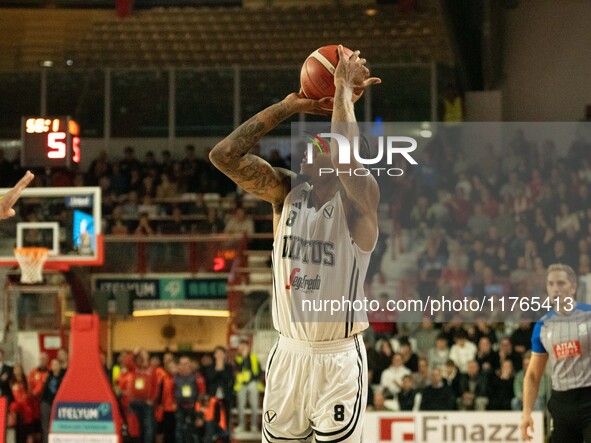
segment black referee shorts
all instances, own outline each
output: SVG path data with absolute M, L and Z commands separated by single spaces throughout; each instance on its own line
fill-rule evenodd
M 548 403 L 548 407 L 553 419 L 552 443 L 591 443 L 591 387 L 587 387 L 565 391 L 558 391 L 552 390 L 552 394 Z

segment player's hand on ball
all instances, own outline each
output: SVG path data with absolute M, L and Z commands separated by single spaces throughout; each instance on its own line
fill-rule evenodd
M 0 220 L 6 219 L 14 216 L 16 211 L 12 208 L 19 198 L 22 192 L 31 182 L 34 178 L 34 174 L 29 171 L 27 171 L 25 175 L 20 179 L 18 183 L 3 196 L 0 201 Z
M 310 99 L 305 96 L 301 90 L 297 93 L 290 93 L 284 100 L 291 106 L 295 113 L 299 113 L 301 112 L 309 114 L 330 115 L 332 114 L 332 110 L 326 108 L 331 105 L 333 98 L 331 97 L 325 97 L 319 100 Z
M 365 65 L 366 61 L 365 59 L 359 57 L 360 51 L 354 51 L 352 55 L 349 57 L 344 53 L 342 45 L 338 46 L 339 61 L 334 74 L 335 85 L 340 83 L 345 85 L 358 91 L 363 89 L 371 85 L 381 83 L 381 79 L 374 77 L 369 77 L 370 72 Z
M 530 441 L 532 440 L 532 436 L 528 433 L 528 430 L 534 431 L 534 425 L 533 420 L 531 414 L 530 414 L 523 417 L 522 420 L 520 427 L 521 433 L 521 439 L 524 441 Z

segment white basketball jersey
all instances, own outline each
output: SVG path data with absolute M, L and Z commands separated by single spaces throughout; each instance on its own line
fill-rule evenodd
M 291 190 L 285 200 L 280 220 L 276 230 L 273 251 L 273 302 L 272 311 L 274 328 L 288 338 L 307 341 L 323 341 L 341 339 L 355 335 L 368 327 L 367 312 L 359 308 L 365 297 L 363 287 L 371 253 L 362 250 L 352 241 L 340 192 L 317 210 L 310 203 L 312 187 L 306 182 Z M 337 309 L 337 301 L 341 307 Z

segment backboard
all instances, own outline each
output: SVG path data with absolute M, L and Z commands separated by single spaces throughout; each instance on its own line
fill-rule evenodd
M 101 189 L 97 187 L 49 187 L 47 188 L 26 188 L 15 206 L 16 215 L 11 219 L 0 221 L 0 266 L 9 266 L 17 264 L 13 251 L 14 247 L 45 247 L 50 250 L 45 267 L 49 268 L 99 265 L 103 264 L 103 240 L 101 226 Z M 0 189 L 0 195 L 5 194 L 9 189 Z

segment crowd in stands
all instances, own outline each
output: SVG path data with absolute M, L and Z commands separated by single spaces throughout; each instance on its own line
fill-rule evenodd
M 392 298 L 441 299 L 477 299 L 516 297 L 530 299 L 545 296 L 546 267 L 553 263 L 563 263 L 571 266 L 581 278 L 590 274 L 591 240 L 591 142 L 579 136 L 561 157 L 551 139 L 540 145 L 528 141 L 522 131 L 516 131 L 507 149 L 508 155 L 500 156 L 489 145 L 472 157 L 450 142 L 454 134 L 443 131 L 422 150 L 418 166 L 393 182 L 387 178 L 381 182 L 382 198 L 389 199 L 393 223 L 392 255 L 414 252 L 417 257 L 415 271 L 393 294 L 386 291 L 373 296 L 382 302 Z M 494 314 L 476 318 L 472 312 L 458 312 L 451 318 L 404 317 L 404 313 L 378 313 L 370 314 L 370 333 L 367 341 L 371 382 L 369 406 L 376 410 L 520 410 L 522 403 L 524 372 L 529 362 L 532 325 L 542 314 L 529 317 L 495 318 Z M 549 396 L 549 380 L 544 378 L 536 404 L 537 409 L 544 410 Z M 382 269 L 378 273 L 382 284 L 387 278 Z M 579 296 L 586 294 L 586 288 L 579 286 Z M 376 282 L 371 275 L 369 283 Z
M 92 162 L 85 173 L 57 169 L 49 171 L 37 171 L 32 187 L 63 186 L 99 186 L 102 191 L 103 232 L 108 235 L 134 235 L 147 236 L 161 234 L 202 234 L 270 232 L 270 208 L 252 201 L 245 201 L 234 183 L 210 164 L 207 156 L 196 156 L 194 145 L 186 145 L 184 158 L 173 159 L 170 152 L 164 149 L 158 157 L 152 152 L 147 152 L 141 160 L 136 157 L 134 147 L 127 147 L 121 158 L 111 160 L 103 150 Z M 23 172 L 18 159 L 11 162 L 0 155 L 0 185 L 8 186 Z M 273 163 L 284 164 L 277 152 L 268 159 Z
M 107 366 L 103 355 L 103 363 L 106 376 L 112 380 L 124 421 L 127 435 L 143 443 L 180 443 L 229 442 L 231 434 L 231 420 L 233 404 L 237 406 L 238 423 L 233 432 L 244 432 L 249 426 L 251 432 L 259 432 L 260 412 L 260 395 L 263 390 L 263 373 L 257 356 L 250 352 L 249 340 L 241 339 L 235 358 L 229 360 L 225 347 L 216 347 L 213 353 L 205 353 L 199 360 L 187 355 L 176 355 L 166 351 L 162 358 L 155 354 L 151 355 L 144 349 L 121 352 L 112 368 Z M 9 397 L 9 425 L 15 428 L 17 443 L 47 442 L 52 404 L 68 366 L 68 354 L 60 349 L 57 358 L 50 361 L 46 353 L 41 353 L 38 366 L 27 375 L 21 365 L 9 366 L 4 361 L 4 354 L 0 350 L 0 394 Z
M 392 335 L 376 335 L 377 341 L 366 339 L 370 387 L 367 406 L 372 410 L 408 411 L 483 410 L 521 410 L 523 397 L 523 378 L 530 359 L 532 324 L 523 320 L 511 334 L 502 336 L 508 329 L 502 325 L 492 326 L 484 321 L 468 324 L 461 322 L 449 322 L 438 326 L 426 318 L 410 335 L 408 325 L 400 325 L 400 333 Z M 549 378 L 545 375 L 536 404 L 536 410 L 544 410 L 549 394 Z
M 52 404 L 68 367 L 68 353 L 62 349 L 57 352 L 57 357 L 50 361 L 47 354 L 41 353 L 38 365 L 27 375 L 21 364 L 10 366 L 4 359 L 4 352 L 0 349 L 0 395 L 7 397 L 8 401 L 8 410 L 7 425 L 14 428 L 16 432 L 16 443 L 31 443 L 40 441 L 47 442 L 51 413 Z

